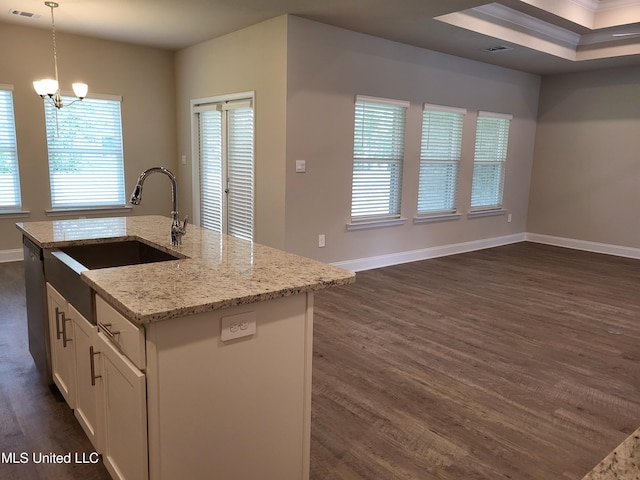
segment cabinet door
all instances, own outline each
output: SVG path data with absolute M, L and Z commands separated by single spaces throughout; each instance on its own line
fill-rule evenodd
M 52 374 L 54 382 L 58 387 L 70 408 L 75 409 L 75 365 L 73 337 L 73 323 L 68 314 L 68 305 L 65 299 L 49 284 L 47 284 L 47 295 L 50 331 L 52 364 Z
M 147 425 L 146 388 L 145 375 L 120 353 L 102 333 L 97 333 L 97 346 L 100 353 L 100 393 L 101 431 L 103 450 L 103 460 L 107 469 L 115 480 L 148 480 Z
M 72 318 L 75 348 L 74 348 L 76 372 L 76 407 L 74 413 L 83 429 L 95 448 L 99 451 L 96 432 L 97 424 L 97 398 L 96 371 L 95 367 L 96 357 L 94 346 L 96 331 L 96 327 L 88 322 L 73 306 L 68 304 L 68 315 Z

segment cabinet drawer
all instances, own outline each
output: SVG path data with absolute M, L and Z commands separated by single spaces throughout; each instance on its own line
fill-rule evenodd
M 145 338 L 144 329 L 138 327 L 123 316 L 98 295 L 95 296 L 96 309 L 96 314 L 99 331 L 104 333 L 135 366 L 142 370 L 146 369 Z

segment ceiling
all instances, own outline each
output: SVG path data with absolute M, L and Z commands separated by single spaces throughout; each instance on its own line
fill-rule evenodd
M 60 6 L 54 10 L 56 30 L 131 43 L 176 50 L 288 13 L 336 26 L 424 48 L 532 73 L 543 74 L 631 65 L 640 65 L 640 0 L 501 0 L 494 2 L 471 0 L 110 0 L 58 0 Z M 43 0 L 0 0 L 0 21 L 33 27 L 51 29 L 51 13 Z

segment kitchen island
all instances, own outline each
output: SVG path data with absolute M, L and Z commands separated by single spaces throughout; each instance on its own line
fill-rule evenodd
M 52 284 L 47 284 L 53 377 L 114 478 L 135 479 L 213 478 L 247 480 L 259 478 L 308 479 L 309 471 L 313 291 L 353 282 L 356 276 L 352 272 L 250 242 L 191 226 L 179 247 L 171 246 L 168 218 L 155 216 L 18 223 L 24 236 L 49 253 L 73 246 L 137 240 L 178 258 L 173 260 L 96 269 L 79 268 L 80 279 L 92 290 L 95 323 L 85 317 Z

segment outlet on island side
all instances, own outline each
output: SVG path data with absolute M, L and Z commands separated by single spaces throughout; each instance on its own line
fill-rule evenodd
M 319 234 L 318 237 L 318 247 L 320 248 L 324 248 L 325 246 L 325 234 Z
M 256 317 L 255 310 L 234 315 L 226 316 L 221 318 L 221 341 L 224 342 L 254 335 L 257 331 L 256 322 Z

